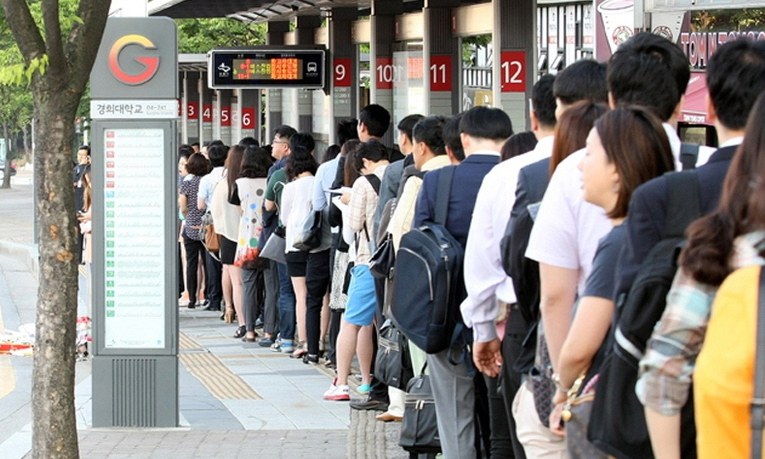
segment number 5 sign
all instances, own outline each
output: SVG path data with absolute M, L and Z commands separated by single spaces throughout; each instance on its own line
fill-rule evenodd
M 500 79 L 502 92 L 526 92 L 526 56 L 524 51 L 501 51 L 501 58 Z

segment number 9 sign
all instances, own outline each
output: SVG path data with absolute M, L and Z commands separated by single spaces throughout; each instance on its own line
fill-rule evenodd
M 350 58 L 335 58 L 333 64 L 333 71 L 334 87 L 351 87 L 351 68 L 352 66 Z

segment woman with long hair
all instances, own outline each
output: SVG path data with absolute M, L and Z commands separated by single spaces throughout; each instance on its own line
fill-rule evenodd
M 223 177 L 214 188 L 212 196 L 212 215 L 215 231 L 220 237 L 220 261 L 222 265 L 222 285 L 223 295 L 226 307 L 223 317 L 230 323 L 235 310 L 239 325 L 234 337 L 241 338 L 245 331 L 242 304 L 242 284 L 241 269 L 234 264 L 237 245 L 240 215 L 239 206 L 230 203 L 230 196 L 234 191 L 235 181 L 239 174 L 244 149 L 238 146 L 232 146 L 228 151 L 224 166 Z
M 241 305 L 237 308 L 240 330 L 244 329 L 244 341 L 251 342 L 255 340 L 255 322 L 257 318 L 258 300 L 258 287 L 258 276 L 260 267 L 259 252 L 259 241 L 262 231 L 262 211 L 267 183 L 267 175 L 271 162 L 269 153 L 261 147 L 250 146 L 245 150 L 235 146 L 241 153 L 235 151 L 234 156 L 239 156 L 239 165 L 230 165 L 237 171 L 237 175 L 231 174 L 226 178 L 229 185 L 228 199 L 231 204 L 239 206 L 240 212 L 237 241 L 232 268 L 238 269 L 243 288 Z M 229 160 L 233 156 L 229 152 Z
M 722 193 L 716 211 L 693 222 L 686 231 L 687 241 L 679 259 L 679 268 L 667 298 L 666 308 L 647 346 L 647 353 L 641 363 L 643 373 L 637 387 L 644 386 L 648 375 L 651 381 L 659 379 L 668 386 L 661 395 L 653 388 L 644 387 L 638 394 L 654 403 L 659 400 L 670 406 L 676 405 L 674 398 L 680 395 L 685 398 L 693 385 L 698 454 L 699 458 L 720 457 L 748 457 L 750 453 L 750 407 L 752 392 L 754 361 L 748 370 L 741 369 L 741 379 L 730 380 L 728 373 L 715 367 L 715 362 L 704 358 L 705 344 L 713 301 L 718 289 L 726 277 L 740 267 L 765 264 L 765 146 L 765 95 L 760 95 L 750 113 L 743 141 L 733 157 L 722 187 Z M 648 359 L 650 353 L 657 355 L 660 347 L 676 349 L 668 364 L 658 367 Z M 662 421 L 662 428 L 680 433 L 679 414 L 675 426 Z M 756 346 L 754 335 L 737 337 L 748 342 L 753 356 Z M 756 316 L 741 318 L 756 323 Z M 742 355 L 732 355 L 731 359 L 740 359 Z M 653 427 L 650 432 L 653 439 L 656 431 Z M 646 414 L 650 417 L 652 409 L 646 409 Z M 680 445 L 670 445 L 676 450 Z M 736 364 L 747 365 L 740 360 Z
M 585 200 L 603 209 L 614 227 L 599 243 L 593 262 L 593 266 L 559 357 L 557 380 L 558 389 L 553 402 L 559 405 L 566 401 L 568 392 L 578 383 L 579 393 L 594 391 L 599 362 L 596 356 L 603 346 L 615 312 L 613 296 L 617 260 L 625 235 L 622 223 L 626 217 L 630 198 L 637 187 L 653 178 L 674 170 L 674 161 L 669 141 L 660 120 L 645 109 L 637 107 L 615 109 L 597 120 L 587 139 L 587 153 L 579 165 L 582 172 L 582 188 Z M 606 457 L 591 445 L 573 444 L 569 441 L 569 452 L 575 457 L 584 457 L 575 453 L 587 449 L 587 457 Z M 550 417 L 551 430 L 559 425 L 561 409 L 556 409 Z

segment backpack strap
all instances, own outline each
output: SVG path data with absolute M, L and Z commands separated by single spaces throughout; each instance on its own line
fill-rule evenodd
M 756 343 L 754 382 L 754 394 L 750 409 L 751 411 L 751 427 L 752 431 L 751 458 L 755 459 L 761 458 L 761 454 L 763 445 L 763 428 L 765 428 L 765 266 L 761 266 L 759 276 Z
M 448 209 L 450 193 L 455 167 L 453 166 L 441 168 L 438 179 L 436 193 L 434 222 L 439 224 L 444 225 L 446 221 Z
M 686 143 L 682 143 L 680 151 L 680 161 L 682 166 L 682 170 L 688 170 L 695 169 L 698 156 L 700 148 L 700 145 L 696 144 Z
M 379 195 L 381 184 L 380 178 L 373 174 L 367 174 L 369 175 L 365 175 L 365 177 L 370 184 L 377 195 Z
M 685 231 L 691 222 L 701 216 L 700 193 L 698 180 L 695 172 L 683 172 L 681 173 L 673 172 L 665 175 L 667 182 L 667 202 L 666 217 L 663 238 L 678 237 L 683 237 Z

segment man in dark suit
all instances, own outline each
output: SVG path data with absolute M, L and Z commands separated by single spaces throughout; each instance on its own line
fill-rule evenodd
M 765 43 L 741 39 L 721 45 L 710 59 L 707 69 L 707 85 L 709 90 L 708 117 L 714 124 L 720 141 L 720 147 L 703 167 L 680 173 L 694 175 L 699 185 L 699 202 L 702 213 L 707 213 L 715 208 L 719 200 L 723 181 L 738 146 L 742 141 L 748 115 L 758 95 L 765 91 Z M 660 320 L 641 362 L 642 373 L 636 391 L 646 408 L 646 418 L 654 450 L 659 456 L 661 447 L 672 454 L 695 447 L 689 435 L 684 435 L 681 446 L 680 412 L 690 392 L 689 375 L 685 376 L 672 368 L 692 368 L 696 357 L 686 353 L 678 354 L 682 348 L 673 343 L 674 330 L 665 330 Z M 616 296 L 628 290 L 643 260 L 652 247 L 660 241 L 667 217 L 668 188 L 666 177 L 662 176 L 648 182 L 637 189 L 633 195 L 626 223 L 626 243 L 620 255 L 618 280 Z
M 448 197 L 448 206 L 445 227 L 464 248 L 466 242 L 478 191 L 486 174 L 499 162 L 499 152 L 503 143 L 513 133 L 510 118 L 500 109 L 484 107 L 475 107 L 464 114 L 460 122 L 460 135 L 466 158 L 459 166 L 446 166 L 454 168 L 453 182 Z M 475 438 L 476 428 L 474 420 L 476 405 L 474 378 L 464 360 L 456 366 L 449 362 L 449 356 L 455 349 L 449 349 L 436 354 L 429 354 L 427 358 L 437 413 L 439 435 L 446 458 L 476 457 Z M 419 227 L 424 221 L 433 221 L 435 216 L 437 186 L 442 168 L 425 174 L 416 206 L 413 227 Z M 479 373 L 477 379 L 484 384 Z M 460 301 L 466 296 L 463 290 Z

